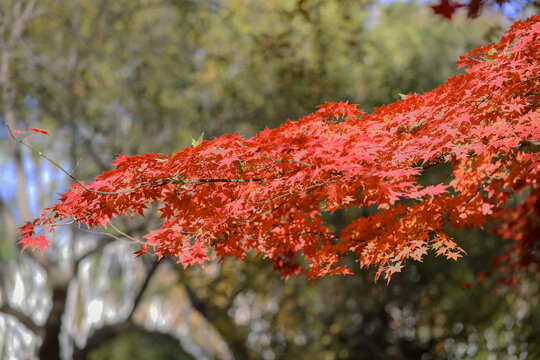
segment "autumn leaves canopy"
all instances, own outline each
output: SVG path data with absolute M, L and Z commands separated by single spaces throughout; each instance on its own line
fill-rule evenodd
M 478 227 L 490 220 L 501 221 L 496 232 L 512 241 L 509 253 L 498 260 L 511 271 L 524 268 L 539 271 L 539 242 L 540 116 L 540 22 L 538 16 L 514 23 L 499 43 L 477 48 L 458 60 L 458 66 L 467 68 L 465 74 L 452 77 L 440 87 L 423 95 L 411 94 L 368 115 L 349 103 L 325 103 L 314 113 L 296 121 L 289 121 L 274 130 L 266 129 L 248 140 L 236 134 L 205 141 L 172 154 L 149 154 L 137 156 L 120 156 L 111 164 L 115 167 L 88 184 L 76 183 L 37 219 L 21 228 L 22 245 L 42 249 L 48 245 L 39 231 L 52 230 L 59 223 L 72 221 L 90 228 L 105 226 L 120 214 L 146 215 L 148 211 L 158 211 L 161 220 L 159 226 L 144 237 L 138 255 L 147 252 L 174 258 L 185 266 L 231 255 L 242 258 L 250 251 L 270 260 L 283 276 L 302 272 L 311 280 L 329 274 L 348 273 L 352 270 L 341 260 L 352 254 L 362 267 L 376 267 L 387 278 L 402 268 L 405 259 L 419 260 L 432 249 L 438 255 L 457 260 L 464 253 L 444 231 L 448 228 Z M 321 214 L 350 207 L 371 209 L 337 233 L 330 231 Z M 418 181 L 422 171 L 448 163 L 454 171 L 446 181 L 423 187 Z M 521 199 L 510 207 L 509 200 Z

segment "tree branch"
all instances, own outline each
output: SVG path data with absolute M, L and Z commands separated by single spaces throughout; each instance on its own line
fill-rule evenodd
M 95 248 L 92 249 L 86 252 L 81 255 L 73 262 L 73 266 L 74 272 L 77 272 L 77 270 L 81 262 L 88 257 L 94 254 L 101 252 L 108 244 L 112 243 L 115 239 L 116 238 L 103 236 L 98 239 L 98 243 Z
M 112 339 L 128 331 L 133 330 L 137 327 L 130 319 L 126 319 L 126 320 L 120 323 L 112 325 L 108 325 L 101 328 L 94 332 L 88 340 L 86 344 L 83 348 L 79 348 L 75 347 L 73 354 L 73 360 L 83 360 L 87 359 L 88 354 L 92 351 L 99 347 L 103 343 Z
M 73 355 L 73 359 L 78 360 L 86 359 L 89 353 L 105 342 L 128 331 L 135 330 L 137 326 L 132 319 L 135 312 L 141 303 L 141 301 L 151 279 L 161 262 L 156 261 L 149 268 L 141 286 L 135 296 L 132 308 L 126 319 L 120 323 L 104 326 L 93 333 L 88 339 L 86 345 L 82 348 L 75 347 Z
M 218 308 L 214 305 L 199 298 L 193 288 L 189 285 L 186 277 L 181 274 L 182 283 L 185 289 L 191 304 L 193 308 L 203 316 L 218 332 L 222 338 L 227 344 L 235 359 L 251 359 L 249 351 L 246 345 L 246 340 L 244 335 L 235 327 L 234 320 L 230 318 L 227 312 L 235 297 L 242 291 L 242 287 L 233 294 L 228 304 L 228 307 L 224 310 Z
M 81 255 L 73 261 L 75 272 L 76 272 L 81 261 L 90 256 L 97 253 L 102 251 L 107 245 L 111 243 L 115 240 L 119 238 L 115 235 L 103 232 L 99 232 L 89 231 L 91 233 L 97 233 L 103 235 L 98 239 L 98 243 L 95 248 L 89 250 Z M 141 223 L 135 226 L 131 225 L 134 223 L 129 223 L 129 228 L 126 232 L 130 233 L 138 231 L 143 229 L 148 225 L 145 223 Z
M 15 13 L 15 19 L 11 25 L 11 30 L 8 42 L 5 51 L 11 52 L 11 50 L 15 44 L 19 41 L 21 36 L 24 31 L 24 27 L 27 21 L 32 18 L 34 14 L 35 0 L 29 0 L 21 14 L 19 7 L 16 15 Z M 10 12 L 5 9 L 6 13 L 4 18 L 6 23 L 8 22 L 8 13 Z
M 154 262 L 153 262 L 150 268 L 147 273 L 142 285 L 141 286 L 135 297 L 132 309 L 129 314 L 127 318 L 130 322 L 141 301 L 144 293 L 147 288 L 152 277 L 157 269 L 157 268 L 161 263 L 160 261 L 156 261 Z
M 185 289 L 191 304 L 193 308 L 199 312 L 206 320 L 212 323 L 212 319 L 210 319 L 207 311 L 206 306 L 196 295 L 194 291 L 190 285 L 186 283 L 184 286 Z
M 4 272 L 4 265 L 0 263 L 0 313 L 3 313 L 12 316 L 16 319 L 28 329 L 38 336 L 43 336 L 43 328 L 37 325 L 29 316 L 18 310 L 10 306 L 7 299 L 7 289 L 5 285 Z
M 22 312 L 12 307 L 7 303 L 3 303 L 0 307 L 0 312 L 12 316 L 16 319 L 28 329 L 38 336 L 43 336 L 44 331 L 42 327 L 38 326 L 31 318 Z

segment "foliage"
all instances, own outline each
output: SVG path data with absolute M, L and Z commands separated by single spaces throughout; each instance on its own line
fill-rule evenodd
M 515 241 L 512 252 L 500 260 L 513 270 L 533 266 L 537 271 L 537 204 L 539 171 L 538 70 L 540 22 L 537 17 L 516 22 L 498 44 L 477 48 L 460 59 L 459 66 L 468 68 L 466 74 L 453 77 L 440 87 L 423 95 L 409 94 L 402 100 L 366 115 L 354 105 L 343 103 L 325 103 L 318 111 L 295 122 L 289 121 L 275 130 L 266 129 L 249 140 L 236 135 L 226 135 L 171 154 L 147 154 L 143 156 L 120 156 L 112 163 L 115 167 L 88 184 L 78 182 L 46 213 L 21 228 L 23 246 L 40 247 L 44 239 L 35 233 L 36 226 L 52 230 L 56 222 L 70 218 L 91 228 L 103 225 L 122 213 L 143 214 L 155 202 L 162 221 L 160 228 L 149 233 L 138 255 L 150 250 L 161 257 L 173 256 L 185 266 L 204 262 L 209 256 L 223 258 L 229 254 L 243 259 L 251 249 L 271 261 L 275 269 L 285 276 L 301 272 L 299 252 L 306 261 L 307 277 L 312 280 L 328 274 L 349 273 L 350 268 L 340 263 L 344 254 L 353 253 L 362 267 L 378 266 L 378 276 L 384 272 L 386 278 L 400 271 L 406 259 L 421 260 L 429 249 L 454 260 L 464 253 L 445 231 L 445 226 L 461 228 L 482 226 L 488 217 L 506 220 L 500 228 L 503 235 Z M 378 212 L 353 221 L 337 235 L 330 231 L 321 219 L 321 214 L 352 206 L 377 208 Z M 416 182 L 424 169 L 449 162 L 453 169 L 453 180 L 424 187 Z M 524 194 L 524 201 L 510 208 L 506 205 L 514 194 Z
M 118 338 L 115 338 L 107 342 L 101 347 L 90 354 L 89 360 L 98 360 L 105 359 L 109 360 L 124 359 L 142 360 L 151 359 L 176 360 L 190 360 L 194 358 L 186 353 L 184 349 L 178 345 L 178 339 L 167 334 L 140 329 L 121 334 Z
M 501 7 L 506 4 L 513 2 L 509 0 L 495 0 L 494 2 L 485 0 L 471 0 L 465 3 L 451 0 L 440 0 L 440 2 L 435 5 L 431 6 L 435 14 L 437 14 L 445 18 L 450 20 L 453 16 L 457 9 L 462 8 L 467 9 L 467 16 L 470 18 L 474 18 L 478 17 L 482 10 L 482 9 L 486 4 L 491 5 L 497 5 Z
M 366 112 L 371 112 L 374 108 L 400 99 L 400 94 L 406 94 L 410 92 L 419 93 L 430 91 L 446 81 L 448 77 L 456 74 L 455 62 L 460 56 L 482 44 L 497 42 L 511 23 L 495 12 L 472 21 L 464 17 L 456 17 L 450 21 L 445 21 L 431 14 L 429 10 L 414 2 L 395 2 L 373 11 L 377 21 L 367 28 L 361 39 L 358 49 L 351 47 L 342 55 L 351 62 L 339 61 L 340 67 L 349 69 L 340 81 L 349 92 L 344 93 L 337 88 L 331 90 L 338 95 L 323 100 L 352 99 Z M 332 73 L 342 73 L 335 69 Z M 310 110 L 321 103 L 316 103 Z M 337 64 L 331 67 L 336 68 Z

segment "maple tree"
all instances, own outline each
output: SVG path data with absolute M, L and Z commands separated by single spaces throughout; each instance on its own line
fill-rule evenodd
M 61 194 L 59 203 L 45 210 L 40 217 L 20 227 L 22 246 L 43 250 L 49 243 L 39 232 L 67 222 L 92 227 L 112 225 L 113 218 L 123 214 L 142 215 L 151 208 L 160 214 L 161 226 L 147 234 L 137 255 L 148 252 L 164 257 L 172 257 L 185 266 L 231 255 L 241 259 L 251 250 L 268 259 L 283 276 L 298 274 L 305 268 L 305 275 L 311 281 L 328 274 L 344 274 L 352 272 L 342 261 L 345 255 L 353 254 L 362 267 L 378 267 L 377 278 L 382 274 L 388 279 L 409 259 L 420 261 L 429 250 L 455 260 L 465 252 L 444 231 L 448 228 L 481 227 L 490 219 L 501 221 L 495 232 L 512 241 L 508 252 L 497 260 L 505 270 L 531 269 L 540 273 L 538 249 L 540 202 L 539 194 L 540 162 L 539 80 L 540 68 L 540 21 L 538 15 L 512 25 L 499 43 L 480 47 L 461 57 L 457 64 L 466 68 L 466 73 L 452 77 L 440 87 L 423 95 L 409 94 L 401 100 L 367 114 L 349 103 L 324 103 L 316 112 L 296 121 L 289 121 L 275 129 L 266 129 L 250 139 L 227 134 L 213 140 L 195 141 L 192 146 L 172 154 L 118 155 L 111 170 L 103 173 L 90 183 L 77 180 L 65 194 Z M 321 214 L 351 207 L 376 208 L 376 212 L 353 221 L 338 233 L 330 231 Z M 447 163 L 453 170 L 451 180 L 424 187 L 417 181 L 424 170 Z

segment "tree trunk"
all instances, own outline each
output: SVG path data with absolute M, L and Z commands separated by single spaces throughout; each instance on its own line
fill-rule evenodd
M 52 298 L 52 307 L 44 327 L 45 336 L 43 337 L 43 341 L 38 352 L 38 358 L 41 360 L 56 360 L 60 359 L 60 344 L 59 340 L 62 323 L 62 316 L 65 310 L 67 297 L 67 285 L 61 285 L 53 287 Z

